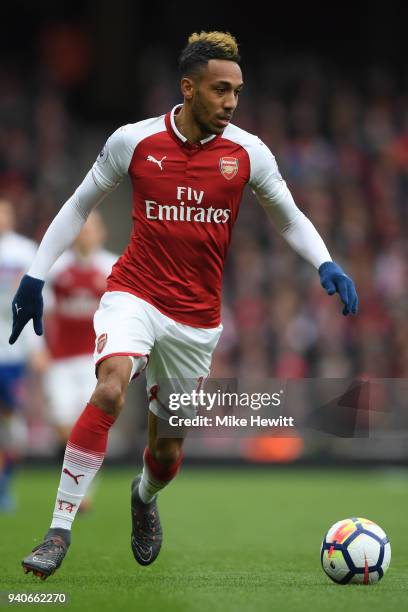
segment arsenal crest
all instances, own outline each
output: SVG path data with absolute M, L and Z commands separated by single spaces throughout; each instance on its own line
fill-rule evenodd
M 97 353 L 101 353 L 103 350 L 107 342 L 107 333 L 103 333 L 97 338 L 96 345 Z
M 237 158 L 233 157 L 221 157 L 219 163 L 221 173 L 225 179 L 230 180 L 235 177 L 238 171 L 239 162 Z

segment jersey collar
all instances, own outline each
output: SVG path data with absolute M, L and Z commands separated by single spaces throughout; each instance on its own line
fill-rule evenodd
M 182 108 L 183 104 L 177 104 L 168 114 L 169 123 L 168 128 L 170 128 L 173 133 L 181 143 L 185 144 L 189 144 L 186 137 L 179 131 L 176 125 L 175 120 L 175 116 Z M 218 136 L 214 134 L 200 141 L 199 145 L 204 145 L 208 143 Z

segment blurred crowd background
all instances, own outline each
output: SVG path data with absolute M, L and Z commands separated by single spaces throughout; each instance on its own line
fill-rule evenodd
M 315 269 L 301 260 L 277 234 L 249 189 L 244 196 L 225 272 L 223 308 L 224 333 L 214 357 L 213 377 L 303 378 L 408 377 L 408 267 L 407 263 L 408 197 L 408 73 L 400 55 L 399 24 L 374 6 L 365 32 L 354 31 L 351 40 L 327 31 L 325 39 L 298 37 L 299 23 L 277 32 L 278 17 L 272 29 L 255 9 L 254 24 L 247 23 L 234 7 L 220 7 L 216 18 L 187 16 L 182 7 L 142 7 L 140 3 L 116 1 L 113 15 L 111 4 L 104 1 L 55 8 L 47 1 L 39 8 L 26 3 L 20 14 L 11 14 L 10 29 L 1 43 L 3 61 L 0 70 L 0 195 L 13 203 L 17 217 L 16 231 L 39 242 L 50 221 L 90 167 L 110 133 L 120 125 L 165 113 L 180 100 L 176 58 L 192 30 L 229 29 L 241 44 L 245 87 L 233 122 L 260 137 L 270 147 L 299 207 L 314 222 L 333 256 L 355 280 L 360 298 L 360 313 L 356 318 L 342 317 L 339 297 L 328 297 L 320 287 Z M 121 186 L 100 208 L 108 228 L 107 248 L 119 255 L 126 246 L 130 230 L 129 185 Z M 31 434 L 31 453 L 50 455 L 53 435 L 46 428 L 46 408 L 37 390 L 36 400 L 26 407 Z M 128 438 L 123 447 L 130 452 L 140 434 L 140 416 L 130 409 L 123 422 Z M 143 403 L 144 388 L 138 386 L 131 401 Z M 36 389 L 41 375 L 33 374 Z M 393 46 L 382 43 L 393 38 Z

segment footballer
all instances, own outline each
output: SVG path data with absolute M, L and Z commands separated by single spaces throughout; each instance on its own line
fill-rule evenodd
M 332 259 L 319 233 L 296 205 L 271 152 L 260 139 L 231 123 L 243 84 L 238 48 L 235 38 L 228 33 L 213 31 L 192 34 L 180 57 L 179 64 L 183 102 L 162 116 L 123 126 L 110 136 L 92 168 L 49 226 L 36 255 L 13 300 L 13 328 L 9 343 L 14 343 L 25 325 L 32 318 L 36 334 L 42 334 L 42 289 L 47 273 L 56 260 L 73 242 L 91 211 L 129 174 L 133 190 L 133 230 L 129 245 L 113 267 L 94 319 L 96 339 L 94 357 L 97 379 L 96 388 L 71 431 L 67 444 L 51 524 L 43 540 L 22 562 L 24 570 L 45 579 L 61 565 L 71 541 L 71 528 L 80 504 L 104 459 L 109 431 L 121 411 L 129 382 L 145 370 L 149 403 L 148 441 L 143 456 L 143 472 L 133 480 L 131 487 L 132 532 L 131 545 L 135 560 L 142 565 L 152 564 L 161 550 L 162 534 L 156 496 L 177 475 L 182 459 L 182 438 L 160 438 L 158 423 L 169 418 L 168 389 L 159 382 L 165 378 L 192 381 L 197 390 L 209 373 L 212 355 L 222 331 L 220 316 L 222 275 L 226 256 L 244 187 L 249 184 L 277 230 L 294 250 L 318 270 L 322 286 L 330 295 L 338 292 L 342 301 L 344 315 L 357 312 L 357 296 L 353 282 Z

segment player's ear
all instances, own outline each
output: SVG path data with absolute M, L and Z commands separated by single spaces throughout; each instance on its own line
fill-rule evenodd
M 181 91 L 184 98 L 188 100 L 191 100 L 193 96 L 195 87 L 194 86 L 194 82 L 192 78 L 188 77 L 183 77 L 181 80 Z

